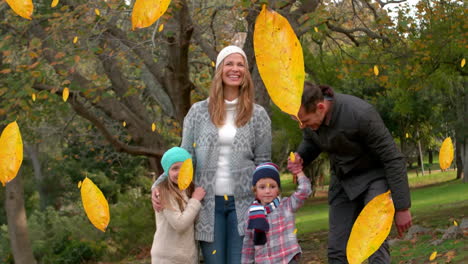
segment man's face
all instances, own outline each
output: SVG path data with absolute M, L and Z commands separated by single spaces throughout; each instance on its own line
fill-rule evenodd
M 321 101 L 317 105 L 316 110 L 315 112 L 311 112 L 307 113 L 302 105 L 299 110 L 298 115 L 299 120 L 295 117 L 292 118 L 299 122 L 299 125 L 301 129 L 303 129 L 307 127 L 311 128 L 313 130 L 318 130 L 324 119 L 326 114 L 324 105 Z

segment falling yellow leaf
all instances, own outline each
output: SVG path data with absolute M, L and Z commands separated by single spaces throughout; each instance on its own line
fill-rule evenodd
M 5 0 L 15 13 L 24 18 L 31 20 L 31 16 L 33 12 L 34 6 L 32 0 Z
M 215 62 L 213 61 L 211 61 L 211 66 L 214 67 L 215 67 Z
M 439 154 L 439 164 L 441 169 L 444 170 L 450 167 L 451 163 L 452 163 L 454 155 L 454 150 L 452 142 L 450 137 L 447 137 L 443 142 L 440 149 Z
M 463 68 L 465 66 L 466 60 L 464 57 L 461 61 L 461 67 Z
M 124 120 L 122 124 L 124 128 L 125 126 L 126 128 L 126 124 L 127 125 L 125 121 Z
M 52 9 L 53 8 L 56 7 L 59 2 L 59 0 L 53 0 L 51 4 Z
M 293 232 L 295 235 L 297 232 L 297 228 L 295 228 Z
M 15 121 L 8 124 L 5 128 L 1 134 L 0 139 L 0 181 L 4 187 L 7 183 L 15 178 L 21 166 L 23 159 L 23 146 L 22 139 L 18 124 Z
M 227 202 L 228 201 L 228 197 L 225 193 L 224 198 Z
M 191 158 L 184 161 L 179 171 L 178 178 L 178 186 L 180 190 L 184 190 L 189 186 L 192 181 L 193 177 L 193 167 L 192 160 Z
M 317 27 L 314 27 L 314 31 L 317 32 L 319 31 Z
M 216 250 L 213 250 L 212 255 L 215 255 L 216 254 Z
M 151 25 L 165 13 L 171 1 L 172 0 L 136 0 L 132 12 L 132 18 L 131 16 L 132 24 L 132 31 L 136 28 L 143 28 L 147 27 Z
M 391 196 L 390 191 L 387 192 L 374 197 L 364 208 L 359 215 L 354 224 L 348 241 L 346 251 L 349 264 L 360 264 L 376 251 L 381 245 L 387 237 L 390 231 L 392 224 L 395 210 Z
M 156 130 L 156 126 L 155 123 L 152 123 L 152 124 L 151 128 L 153 132 Z
M 379 70 L 377 65 L 374 65 L 374 68 L 373 68 L 375 76 L 378 76 L 379 74 Z
M 66 89 L 65 87 L 62 93 L 62 98 L 64 102 L 66 102 L 69 96 L 69 88 L 66 87 Z
M 284 112 L 297 117 L 300 106 L 304 83 L 305 75 L 303 54 L 301 45 L 288 21 L 279 14 L 272 10 L 267 9 L 265 4 L 262 9 L 256 20 L 254 35 L 254 48 L 256 60 L 259 72 L 262 79 L 273 102 Z
M 458 222 L 454 220 L 453 224 L 455 225 L 453 226 L 458 226 Z
M 194 149 L 196 147 L 196 143 L 194 141 L 193 145 Z
M 36 95 L 34 92 L 32 95 L 32 100 L 35 101 L 36 99 Z
M 76 44 L 78 40 L 78 38 L 76 35 L 73 40 L 73 44 Z
M 108 203 L 102 192 L 90 179 L 86 177 L 83 181 L 81 185 L 81 196 L 84 209 L 89 219 L 94 226 L 105 233 L 106 229 L 110 220 L 110 216 Z
M 409 138 L 409 134 L 407 132 L 406 134 L 406 138 Z
M 96 15 L 99 16 L 100 16 L 100 10 L 96 8 L 94 10 Z
M 158 29 L 158 32 L 161 32 L 164 28 L 164 24 L 161 24 Z
M 291 162 L 295 162 L 295 154 L 292 152 L 291 151 L 289 157 Z
M 437 255 L 437 251 L 436 251 L 432 252 L 432 253 L 429 258 L 429 261 L 433 261 L 435 259 Z

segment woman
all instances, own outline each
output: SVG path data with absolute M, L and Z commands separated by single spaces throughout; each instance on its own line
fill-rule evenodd
M 193 158 L 195 166 L 194 185 L 204 187 L 206 194 L 195 227 L 195 239 L 200 241 L 205 264 L 216 264 L 225 263 L 236 264 L 240 263 L 243 237 L 245 228 L 245 216 L 253 196 L 251 190 L 252 173 L 257 165 L 271 160 L 271 122 L 264 108 L 254 103 L 254 87 L 248 68 L 247 59 L 243 50 L 235 46 L 227 46 L 219 53 L 216 62 L 216 72 L 211 85 L 209 99 L 193 104 L 184 120 L 183 129 L 182 147 L 189 151 Z M 157 207 L 157 189 L 153 194 L 153 204 Z

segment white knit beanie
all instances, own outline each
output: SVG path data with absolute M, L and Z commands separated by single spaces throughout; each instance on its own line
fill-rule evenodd
M 230 45 L 232 46 L 228 46 L 222 49 L 219 53 L 216 60 L 216 69 L 218 69 L 218 67 L 223 60 L 228 56 L 234 53 L 238 53 L 242 55 L 244 58 L 246 67 L 248 68 L 248 64 L 246 55 L 244 51 L 240 48 L 236 46 Z

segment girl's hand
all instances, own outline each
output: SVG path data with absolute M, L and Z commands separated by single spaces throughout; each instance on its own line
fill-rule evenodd
M 205 197 L 206 193 L 206 191 L 201 187 L 196 187 L 193 193 L 192 194 L 192 198 L 196 199 L 200 201 Z
M 162 211 L 164 209 L 161 203 L 159 195 L 159 190 L 157 187 L 153 189 L 152 192 L 151 198 L 153 209 L 158 212 Z

